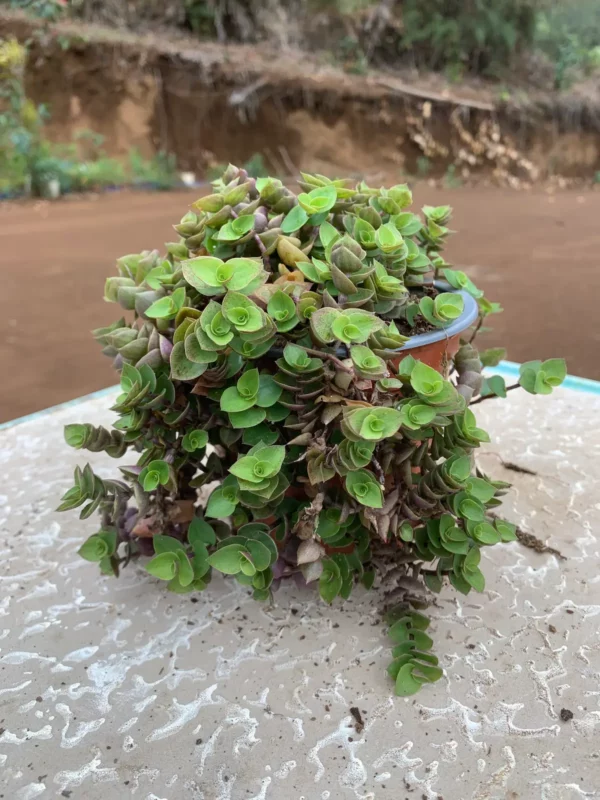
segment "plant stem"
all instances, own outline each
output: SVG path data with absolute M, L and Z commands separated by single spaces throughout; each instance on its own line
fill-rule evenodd
M 484 396 L 480 397 L 472 401 L 469 405 L 471 406 L 481 402 L 488 399 L 498 397 L 498 395 L 491 394 Z M 506 392 L 516 389 L 521 388 L 520 384 L 517 383 L 510 386 L 506 387 Z
M 382 467 L 378 460 L 373 456 L 371 462 L 375 471 L 377 474 L 379 482 L 382 486 L 385 486 L 385 475 Z
M 484 319 L 485 319 L 484 315 L 480 314 L 478 321 L 472 335 L 471 336 L 469 340 L 469 344 L 473 343 L 473 342 L 482 326 Z
M 347 366 L 339 359 L 333 355 L 322 351 L 307 348 L 303 348 L 307 353 L 318 357 L 327 359 L 336 365 L 337 368 L 354 375 L 354 371 L 353 367 Z

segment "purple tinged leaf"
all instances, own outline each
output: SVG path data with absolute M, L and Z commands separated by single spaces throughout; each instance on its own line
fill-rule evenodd
M 164 336 L 160 334 L 159 341 L 159 346 L 160 354 L 164 361 L 168 363 L 170 358 L 171 353 L 173 349 L 173 344 Z

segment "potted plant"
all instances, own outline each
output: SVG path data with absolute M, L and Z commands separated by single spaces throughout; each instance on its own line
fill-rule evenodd
M 245 171 L 229 166 L 209 196 L 202 197 L 175 227 L 179 240 L 166 245 L 166 257 L 154 251 L 120 257 L 117 276 L 106 280 L 106 300 L 120 304 L 128 316 L 94 333 L 120 372 L 121 391 L 113 407 L 119 416 L 111 431 L 84 423 L 66 426 L 67 444 L 117 457 L 133 454 L 118 480 L 100 479 L 89 466 L 75 471 L 75 485 L 64 495 L 60 510 L 82 507 L 81 518 L 100 512 L 100 529 L 84 542 L 79 554 L 114 575 L 133 558 L 144 557 L 144 568 L 178 594 L 204 590 L 215 571 L 232 576 L 262 601 L 269 601 L 273 589 L 290 578 L 317 587 L 325 603 L 349 597 L 356 582 L 370 588 L 377 577 L 398 611 L 392 612 L 393 676 L 398 694 L 409 694 L 441 675 L 422 613 L 429 591 L 438 592 L 447 581 L 459 592 L 484 591 L 484 577 L 479 567 L 482 548 L 515 539 L 515 527 L 492 514 L 509 485 L 484 476 L 474 463 L 474 451 L 487 439 L 468 403 L 508 391 L 500 377 L 482 379 L 482 364 L 496 364 L 503 354 L 499 349 L 478 355 L 472 341 L 486 316 L 499 311 L 462 272 L 452 269 L 440 254 L 448 236 L 449 207 L 424 207 L 422 217 L 407 210 L 413 201 L 407 185 L 378 189 L 303 173 L 298 197 L 275 178 L 250 179 Z M 523 364 L 519 385 L 529 392 L 547 394 L 566 377 L 563 360 Z

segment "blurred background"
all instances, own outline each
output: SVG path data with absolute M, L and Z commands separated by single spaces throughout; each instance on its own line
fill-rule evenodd
M 245 166 L 253 176 L 273 174 L 292 182 L 300 169 L 387 185 L 409 182 L 417 205 L 450 203 L 455 209 L 447 258 L 470 274 L 505 310 L 481 344 L 507 346 L 510 360 L 565 356 L 571 373 L 600 380 L 600 0 L 78 0 L 0 0 L 0 362 L 4 376 L 0 390 L 0 422 L 112 385 L 117 378 L 88 331 L 116 320 L 120 314 L 102 301 L 104 278 L 114 273 L 117 256 L 159 247 L 175 238 L 172 228 L 228 161 Z

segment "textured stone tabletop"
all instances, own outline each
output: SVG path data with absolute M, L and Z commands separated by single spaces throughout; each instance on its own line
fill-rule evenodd
M 505 515 L 563 552 L 567 560 L 533 552 L 517 543 L 486 549 L 482 563 L 487 580 L 486 593 L 465 598 L 445 590 L 431 611 L 434 649 L 446 671 L 445 678 L 408 699 L 395 698 L 385 671 L 390 654 L 378 611 L 378 596 L 356 590 L 352 602 L 327 608 L 312 595 L 287 588 L 277 593 L 275 607 L 258 606 L 238 584 L 217 579 L 198 597 L 171 595 L 138 567 L 130 567 L 119 580 L 99 578 L 97 568 L 75 555 L 81 540 L 95 530 L 95 521 L 53 511 L 69 484 L 75 463 L 84 463 L 88 454 L 69 450 L 62 442 L 62 426 L 69 421 L 111 422 L 107 395 L 49 413 L 0 432 L 0 799 L 25 800 L 36 798 L 175 800 L 422 800 L 571 800 L 600 797 L 600 398 L 563 389 L 546 399 L 518 393 L 480 405 L 480 419 L 494 439 L 480 459 L 489 474 L 516 483 L 505 504 Z M 115 462 L 103 455 L 89 454 L 89 460 L 102 477 L 114 475 Z M 506 470 L 499 456 L 536 472 L 532 475 Z M 350 707 L 360 708 L 365 730 L 357 731 Z

